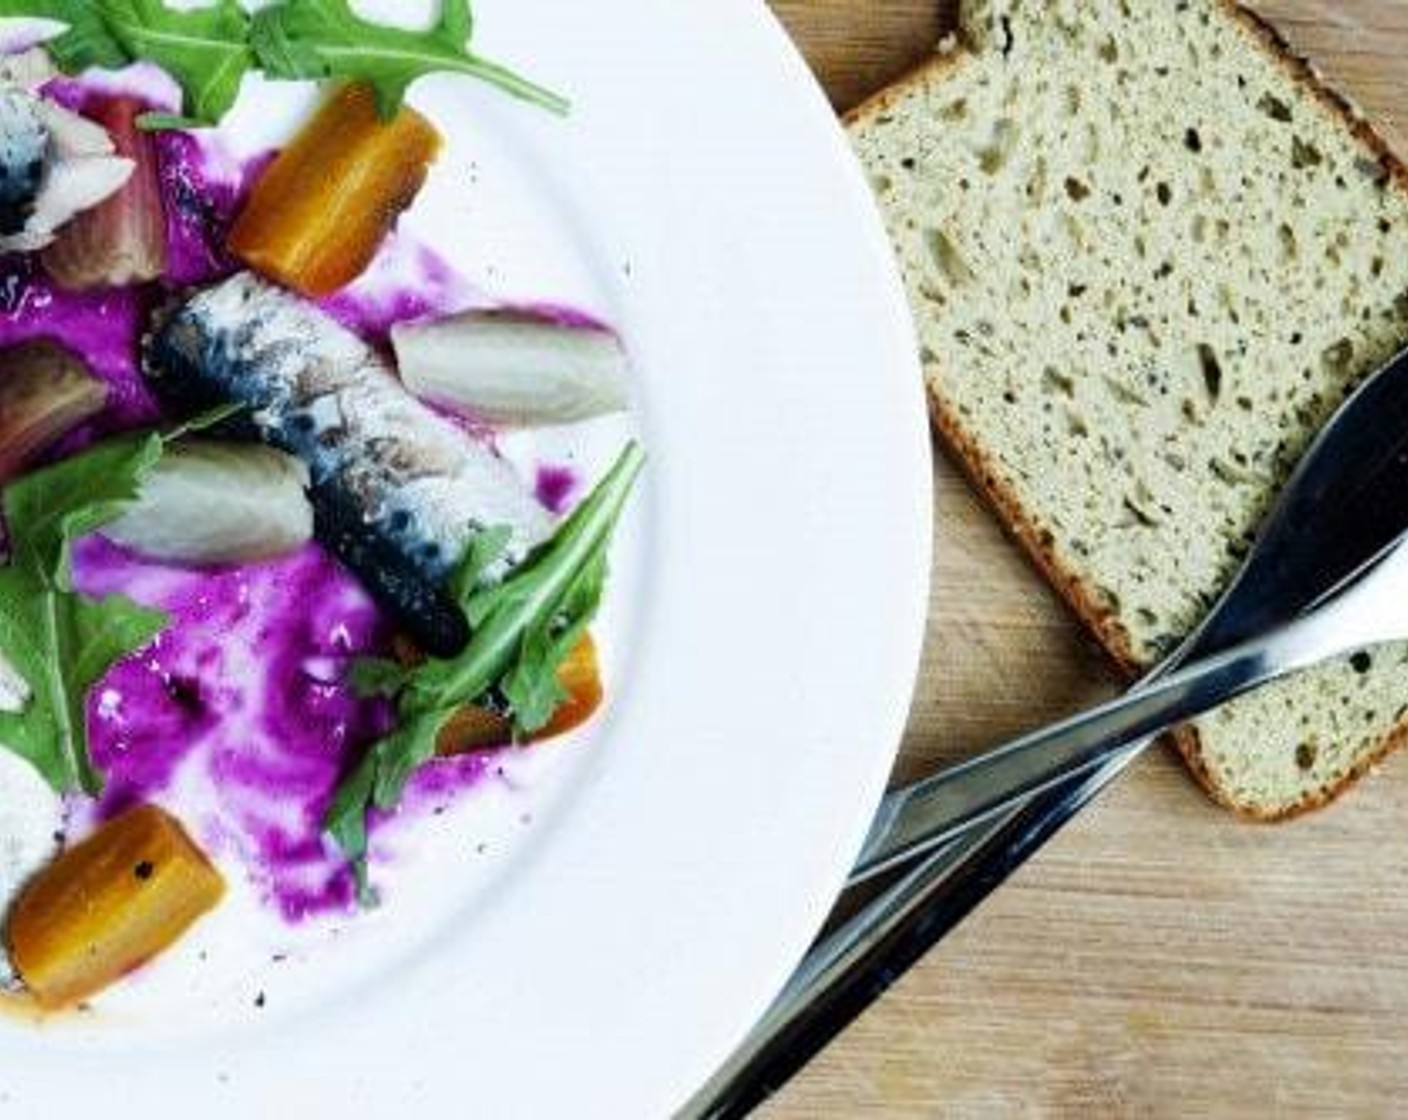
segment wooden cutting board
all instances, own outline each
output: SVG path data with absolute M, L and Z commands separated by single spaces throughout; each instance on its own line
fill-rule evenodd
M 764 1110 L 769 1118 L 995 1116 L 1408 1115 L 1408 757 L 1395 758 L 1333 808 L 1296 824 L 1244 825 L 1210 805 L 1172 757 L 1152 751 L 1116 789 L 1051 844 Z M 1003 537 L 946 460 L 937 463 L 937 555 L 928 648 L 900 771 L 913 776 L 1093 700 L 1113 687 L 1099 655 Z M 1266 0 L 1256 5 L 1407 150 L 1408 126 L 1408 0 Z M 842 110 L 889 81 L 928 52 L 950 20 L 933 0 L 772 0 Z

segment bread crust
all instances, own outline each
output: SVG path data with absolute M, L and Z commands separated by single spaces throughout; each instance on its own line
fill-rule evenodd
M 1115 663 L 1121 673 L 1132 681 L 1149 668 L 1135 656 L 1126 628 L 1112 611 L 1102 604 L 1094 588 L 1060 562 L 1049 538 L 1038 526 L 997 471 L 981 444 L 964 428 L 956 410 L 948 408 L 935 377 L 925 375 L 931 420 L 945 445 L 1011 537 Z M 1295 51 L 1275 27 L 1238 0 L 1213 0 L 1217 7 L 1299 86 L 1339 120 L 1383 168 L 1393 187 L 1408 196 L 1408 168 L 1377 130 L 1350 101 L 1329 86 L 1314 65 Z M 1408 744 L 1408 718 L 1397 723 L 1376 747 L 1339 778 L 1290 805 L 1268 808 L 1239 801 L 1216 778 L 1209 767 L 1197 729 L 1188 725 L 1166 736 L 1212 799 L 1249 822 L 1276 823 L 1296 818 L 1334 802 L 1390 754 Z M 908 95 L 950 77 L 972 53 L 960 35 L 956 48 L 938 53 L 843 116 L 843 123 L 849 130 L 875 121 Z

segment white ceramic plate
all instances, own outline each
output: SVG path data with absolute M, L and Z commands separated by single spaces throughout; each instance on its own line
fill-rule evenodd
M 580 742 L 542 752 L 521 780 L 468 799 L 426 839 L 383 911 L 309 934 L 274 961 L 254 902 L 242 891 L 171 959 L 103 1001 L 99 1015 L 32 1028 L 0 1021 L 0 1105 L 7 1114 L 191 1116 L 656 1116 L 682 1103 L 760 1014 L 816 931 L 857 848 L 886 778 L 906 715 L 927 601 L 930 462 L 919 375 L 900 287 L 867 190 L 820 91 L 762 4 L 754 1 L 481 0 L 481 48 L 572 94 L 576 111 L 563 122 L 460 80 L 422 82 L 413 98 L 451 137 L 450 151 L 409 223 L 489 291 L 506 299 L 552 299 L 589 309 L 622 329 L 639 370 L 637 423 L 652 453 L 648 481 L 623 536 L 606 627 L 614 706 Z M 304 92 L 250 89 L 231 126 L 252 149 L 287 132 L 308 102 Z M 595 463 L 623 434 L 607 426 L 572 451 Z M 472 841 L 493 850 L 468 866 L 462 846 Z M 412 19 L 419 4 L 386 4 L 381 8 Z

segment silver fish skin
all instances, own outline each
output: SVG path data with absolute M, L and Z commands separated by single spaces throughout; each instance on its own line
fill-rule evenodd
M 551 534 L 554 522 L 510 465 L 407 392 L 387 363 L 369 345 L 310 302 L 246 271 L 199 293 L 168 317 L 146 344 L 146 374 L 162 397 L 188 411 L 232 401 L 247 407 L 243 433 L 302 458 L 309 468 L 318 537 L 350 567 L 428 653 L 450 657 L 468 640 L 467 625 L 445 586 L 472 539 L 487 528 L 507 527 L 512 533 L 508 551 L 494 574 L 502 574 Z
M 37 251 L 52 243 L 58 231 L 76 215 L 105 201 L 125 185 L 135 168 L 132 160 L 115 155 L 112 139 L 103 128 L 34 92 L 53 73 L 46 55 L 38 48 L 16 55 L 0 56 L 0 253 Z
M 50 145 L 50 134 L 40 115 L 37 99 L 18 88 L 0 86 L 0 237 L 12 237 L 24 231 L 36 209 Z

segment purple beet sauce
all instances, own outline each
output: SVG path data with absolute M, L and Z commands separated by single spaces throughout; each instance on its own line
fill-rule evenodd
M 151 564 L 96 537 L 75 550 L 78 588 L 92 595 L 119 593 L 169 612 L 172 624 L 150 648 L 118 664 L 89 697 L 89 726 L 95 763 L 107 779 L 102 798 L 73 806 L 72 827 L 79 834 L 135 803 L 161 802 L 182 819 L 213 854 L 242 866 L 265 901 L 290 923 L 355 908 L 352 878 L 339 854 L 323 837 L 321 822 L 338 777 L 360 752 L 391 726 L 386 704 L 361 701 L 345 683 L 346 668 L 357 655 L 388 653 L 388 625 L 357 582 L 316 545 L 272 564 L 199 572 Z M 139 342 L 151 313 L 186 286 L 220 279 L 238 267 L 223 251 L 225 234 L 263 161 L 237 165 L 203 139 L 172 133 L 157 138 L 168 210 L 171 262 L 167 281 L 138 289 L 79 295 L 56 290 L 33 259 L 17 258 L 0 263 L 0 346 L 35 336 L 53 336 L 84 356 L 111 390 L 107 412 L 57 450 L 67 455 L 112 432 L 153 425 L 164 419 L 138 368 Z M 371 275 L 328 304 L 333 314 L 374 342 L 382 342 L 394 322 L 462 309 L 475 294 L 441 259 L 420 247 L 400 239 L 383 254 Z M 397 819 L 423 816 L 482 779 L 493 763 L 489 757 L 470 757 L 429 766 L 413 781 Z M 66 82 L 60 96 L 71 105 L 82 105 L 83 88 Z M 391 827 L 387 817 L 372 817 L 373 836 Z
M 167 612 L 172 623 L 154 645 L 116 666 L 89 700 L 89 727 L 94 761 L 108 779 L 100 800 L 75 806 L 75 824 L 84 829 L 141 802 L 165 803 L 194 829 L 210 852 L 243 862 L 261 895 L 291 922 L 353 907 L 353 884 L 342 857 L 323 840 L 321 823 L 338 779 L 354 753 L 390 729 L 392 716 L 386 704 L 358 699 L 344 681 L 347 667 L 355 657 L 387 653 L 390 632 L 376 607 L 357 582 L 316 545 L 271 563 L 197 572 L 153 564 L 96 537 L 81 543 L 74 559 L 79 589 L 90 595 L 121 593 Z M 411 814 L 477 781 L 488 763 L 481 758 L 433 766 L 413 783 L 406 802 Z M 374 833 L 388 824 L 374 819 Z
M 595 316 L 578 308 L 553 302 L 538 301 L 511 304 L 503 309 L 508 311 L 533 316 L 564 327 L 586 330 L 604 331 L 610 333 L 615 333 L 611 326 Z
M 122 593 L 168 612 L 172 624 L 152 647 L 118 665 L 90 698 L 89 723 L 94 761 L 108 779 L 102 798 L 82 811 L 98 822 L 140 802 L 168 802 L 214 852 L 243 859 L 260 891 L 290 921 L 350 904 L 351 886 L 342 861 L 322 843 L 320 820 L 350 751 L 385 732 L 390 717 L 383 705 L 361 702 L 339 681 L 349 658 L 382 650 L 387 636 L 377 611 L 355 583 L 316 546 L 274 563 L 198 573 L 149 564 L 95 537 L 82 543 L 75 558 L 79 589 L 91 595 Z
M 273 159 L 273 152 L 245 161 L 236 161 L 209 141 L 203 142 L 187 132 L 164 132 L 157 136 L 161 180 L 167 204 L 168 263 L 166 284 L 177 288 L 210 282 L 237 272 L 239 265 L 225 250 L 227 236 L 258 177 Z
M 323 301 L 321 308 L 369 341 L 381 347 L 388 346 L 391 328 L 400 323 L 443 316 L 483 303 L 483 298 L 469 282 L 434 251 L 401 235 L 393 235 L 384 246 L 368 272 L 349 288 Z
M 571 467 L 549 464 L 541 464 L 537 469 L 535 491 L 538 502 L 555 515 L 562 515 L 572 506 L 581 482 L 579 474 Z

